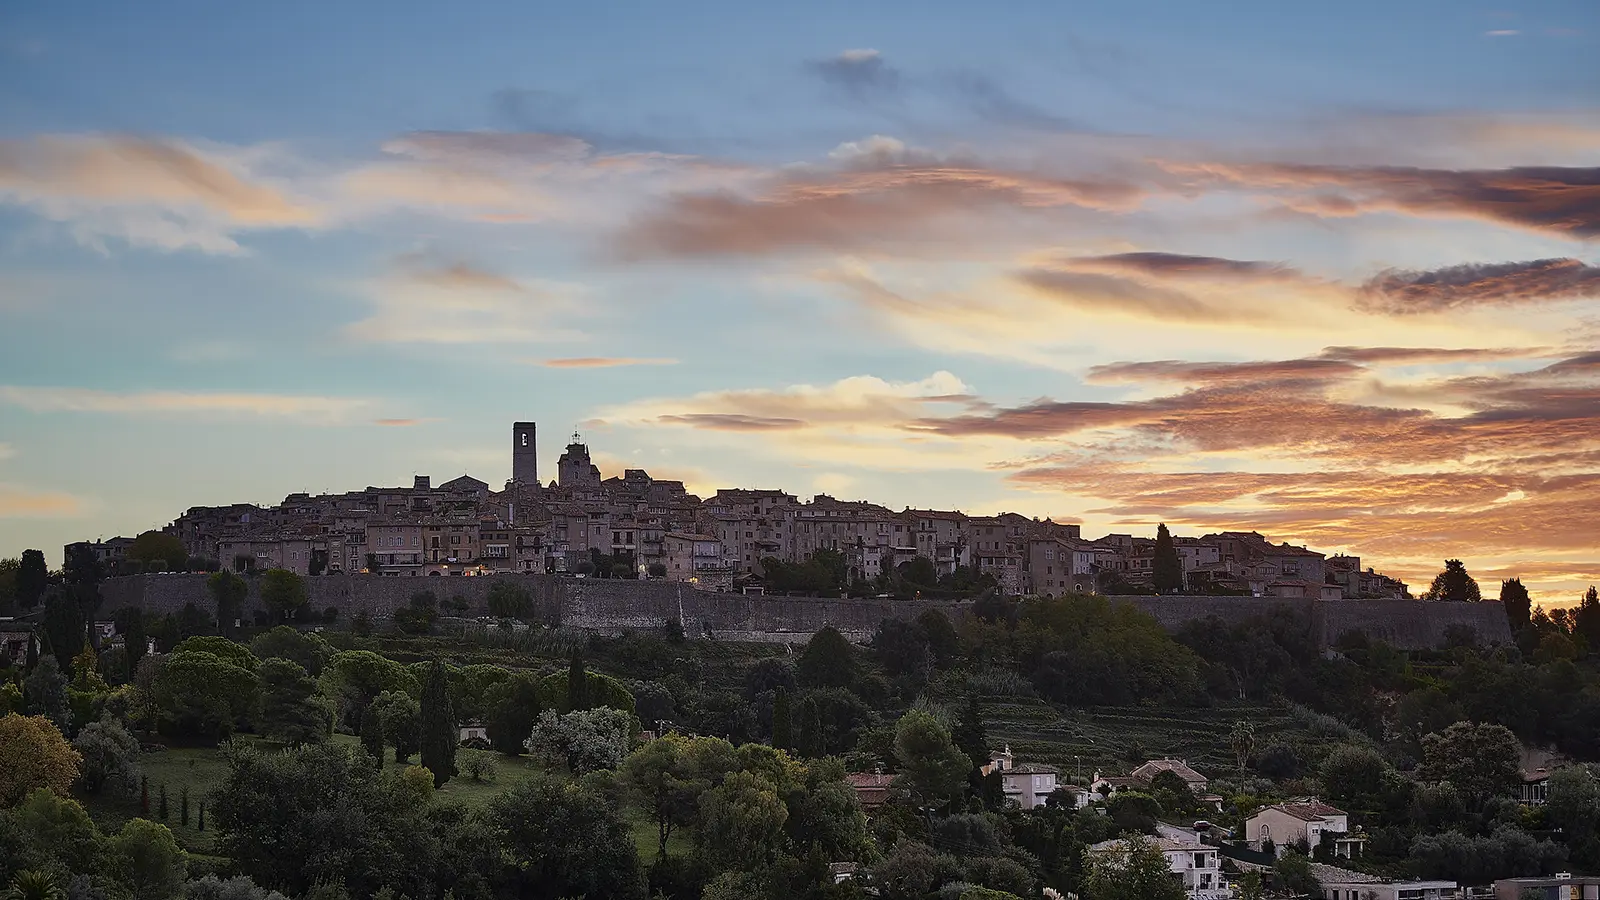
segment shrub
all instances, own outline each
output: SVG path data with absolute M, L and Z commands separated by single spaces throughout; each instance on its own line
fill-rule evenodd
M 473 750 L 463 754 L 463 760 L 461 765 L 462 773 L 475 782 L 493 782 L 497 775 L 497 765 L 490 754 L 481 750 Z

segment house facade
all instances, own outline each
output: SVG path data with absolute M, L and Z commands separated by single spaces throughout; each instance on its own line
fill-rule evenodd
M 1332 842 L 1336 855 L 1346 857 L 1359 854 L 1360 836 L 1350 834 L 1347 814 L 1343 811 L 1314 799 L 1305 801 L 1276 804 L 1260 808 L 1247 819 L 1245 825 L 1245 840 L 1256 847 L 1269 841 L 1276 845 L 1280 853 L 1287 847 L 1303 842 L 1313 850 L 1325 841 Z
M 999 773 L 1003 792 L 1008 802 L 1014 803 L 1024 810 L 1044 806 L 1049 796 L 1054 793 L 1059 785 L 1059 770 L 1052 766 L 1033 763 L 1016 763 L 1008 745 L 1002 752 L 993 756 L 989 765 L 982 770 L 985 775 Z
M 1194 842 L 1166 837 L 1143 839 L 1159 849 L 1167 861 L 1169 868 L 1182 882 L 1186 897 L 1196 900 L 1230 900 L 1233 894 L 1222 874 L 1220 855 L 1216 848 Z M 1129 843 L 1124 839 L 1115 839 L 1092 845 L 1089 849 L 1091 855 L 1126 852 Z
M 1322 900 L 1453 900 L 1457 895 L 1457 883 L 1453 881 L 1431 880 L 1391 879 L 1342 869 L 1328 865 L 1312 863 L 1312 873 L 1320 883 Z

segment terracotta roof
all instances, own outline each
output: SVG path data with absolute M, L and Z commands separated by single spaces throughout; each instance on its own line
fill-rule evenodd
M 1310 822 L 1319 821 L 1330 816 L 1341 816 L 1347 814 L 1343 811 L 1319 801 L 1283 803 L 1264 807 L 1253 814 L 1252 818 L 1267 810 L 1277 810 L 1300 820 Z
M 1009 769 L 1004 770 L 1003 774 L 1059 774 L 1060 769 L 1046 764 L 1032 763 L 1022 763 L 1013 766 Z
M 1206 782 L 1207 778 L 1188 766 L 1185 762 L 1179 760 L 1163 759 L 1149 761 L 1132 771 L 1131 776 L 1144 781 L 1150 781 L 1163 772 L 1171 772 L 1187 783 Z

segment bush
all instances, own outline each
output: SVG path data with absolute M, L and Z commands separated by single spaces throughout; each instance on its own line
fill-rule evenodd
M 140 748 L 137 740 L 118 723 L 109 718 L 86 725 L 73 742 L 73 747 L 83 757 L 78 778 L 86 791 L 95 793 L 108 784 L 123 795 L 132 795 L 138 788 L 140 777 L 137 762 Z
M 461 771 L 467 777 L 476 782 L 491 782 L 495 780 L 497 775 L 497 765 L 490 754 L 481 750 L 474 750 L 463 754 L 461 765 Z
M 424 803 L 431 799 L 435 789 L 434 776 L 431 770 L 421 765 L 410 765 L 399 776 L 402 785 L 406 791 L 412 795 L 420 802 Z

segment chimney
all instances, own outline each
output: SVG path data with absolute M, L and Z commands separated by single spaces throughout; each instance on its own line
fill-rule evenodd
M 425 491 L 431 489 L 431 477 L 424 475 L 414 476 L 413 490 Z

